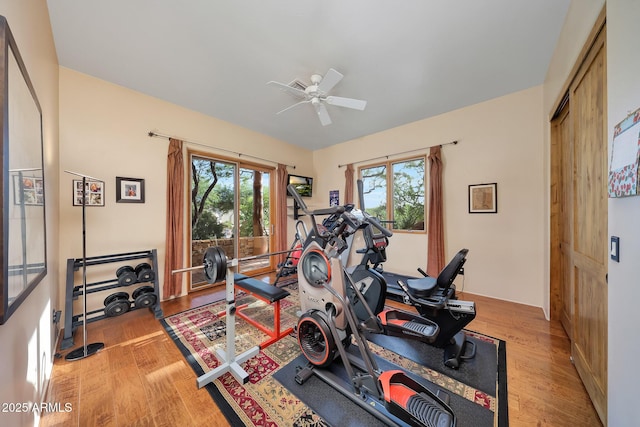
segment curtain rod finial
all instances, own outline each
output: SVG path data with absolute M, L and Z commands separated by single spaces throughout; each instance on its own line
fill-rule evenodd
M 151 131 L 149 133 L 148 131 L 148 136 L 151 137 L 155 136 L 155 133 Z

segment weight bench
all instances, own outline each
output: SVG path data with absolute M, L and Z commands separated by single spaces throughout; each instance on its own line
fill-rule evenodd
M 242 311 L 250 305 L 248 304 L 241 305 L 236 307 L 236 314 L 252 325 L 259 329 L 268 335 L 269 339 L 266 340 L 259 345 L 261 350 L 276 342 L 293 332 L 293 328 L 288 328 L 281 332 L 280 317 L 280 301 L 291 294 L 282 288 L 268 284 L 259 280 L 241 275 L 235 276 L 235 288 L 241 290 L 263 302 L 273 306 L 274 312 L 274 326 L 272 329 L 259 323 L 244 313 Z

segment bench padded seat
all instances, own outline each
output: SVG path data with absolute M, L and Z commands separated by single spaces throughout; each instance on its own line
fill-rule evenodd
M 246 278 L 235 282 L 236 287 L 247 291 L 263 298 L 267 300 L 271 303 L 278 301 L 290 295 L 290 293 L 284 289 L 264 282 L 253 278 Z
M 293 332 L 293 328 L 291 327 L 281 331 L 281 324 L 280 301 L 291 294 L 285 289 L 245 276 L 239 281 L 237 276 L 244 276 L 238 274 L 235 278 L 235 284 L 234 289 L 244 291 L 267 304 L 273 307 L 273 327 L 271 328 L 262 324 L 255 319 L 244 313 L 244 309 L 250 305 L 241 305 L 236 307 L 236 312 L 237 316 L 243 319 L 266 334 L 269 337 L 258 346 L 263 349 L 276 342 Z

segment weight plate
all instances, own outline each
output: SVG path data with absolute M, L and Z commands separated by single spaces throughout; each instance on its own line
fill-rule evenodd
M 218 260 L 217 276 L 217 280 L 215 281 L 221 281 L 226 279 L 227 267 L 227 259 L 226 254 L 222 248 L 218 247 L 217 249 L 219 262 Z
M 129 271 L 130 272 L 134 272 L 134 271 L 133 267 L 129 266 L 122 266 L 116 270 L 116 277 L 118 277 L 125 272 Z
M 141 269 L 137 274 L 137 278 L 138 282 L 148 282 L 152 281 L 155 277 L 155 273 L 152 269 L 148 268 L 149 269 Z
M 207 248 L 203 260 L 204 271 L 208 282 L 213 283 L 220 281 L 226 277 L 227 261 L 226 256 L 223 250 L 216 246 Z
M 218 247 L 218 249 L 220 257 L 220 266 L 218 270 L 218 281 L 225 280 L 226 278 L 227 271 L 228 261 L 226 254 L 223 250 L 222 248 Z
M 143 293 L 136 298 L 135 299 L 135 304 L 136 308 L 147 307 L 149 307 L 155 304 L 157 300 L 156 294 L 149 292 L 146 293 Z
M 130 301 L 126 300 L 119 299 L 108 304 L 105 308 L 105 315 L 108 317 L 113 317 L 121 315 L 129 311 L 130 307 Z
M 151 286 L 143 286 L 138 288 L 132 293 L 132 297 L 135 301 L 140 295 L 147 293 L 153 293 L 155 289 Z
M 137 265 L 134 270 L 137 275 L 139 275 L 142 270 L 145 269 L 151 269 L 151 265 L 148 263 L 144 262 Z
M 209 247 L 205 252 L 203 259 L 203 266 L 206 279 L 210 284 L 215 282 L 214 278 L 216 265 L 216 247 Z
M 104 301 L 104 305 L 106 306 L 110 304 L 111 302 L 119 300 L 128 300 L 130 295 L 126 292 L 117 292 L 107 296 Z
M 130 271 L 128 270 L 121 273 L 118 277 L 118 284 L 121 286 L 127 286 L 135 283 L 138 281 L 138 277 L 133 270 L 132 268 Z

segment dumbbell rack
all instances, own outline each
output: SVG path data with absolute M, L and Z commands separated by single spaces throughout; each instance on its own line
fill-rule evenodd
M 77 327 L 83 324 L 83 313 L 73 314 L 73 303 L 83 292 L 83 285 L 74 285 L 74 273 L 83 267 L 83 258 L 75 259 L 71 258 L 67 260 L 66 284 L 64 334 L 61 344 L 61 351 L 74 345 L 74 334 Z M 158 279 L 157 249 L 152 250 L 91 257 L 86 257 L 86 267 L 111 263 L 122 262 L 144 259 L 150 259 L 153 272 L 153 280 L 149 281 L 153 285 L 156 302 L 147 308 L 154 312 L 155 318 L 163 318 L 163 313 L 160 306 L 160 299 Z M 87 294 L 95 293 L 133 285 L 133 283 L 125 285 L 119 283 L 118 278 L 86 284 Z M 108 317 L 104 314 L 96 315 L 104 312 L 104 308 L 87 312 L 86 324 Z M 136 307 L 134 301 L 129 301 L 131 311 L 142 307 Z

